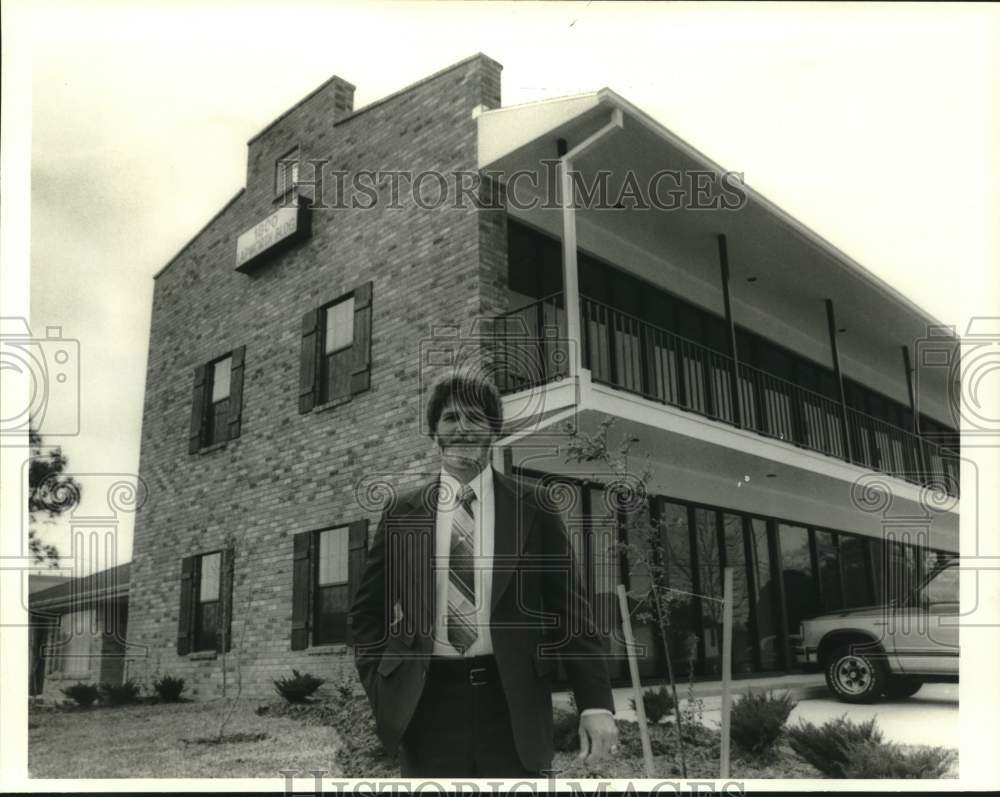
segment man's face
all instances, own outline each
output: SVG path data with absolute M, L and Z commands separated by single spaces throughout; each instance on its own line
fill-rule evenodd
M 471 477 L 484 468 L 488 461 L 493 435 L 488 419 L 479 411 L 449 399 L 443 409 L 437 426 L 436 441 L 440 450 L 443 463 L 448 471 L 456 475 L 462 474 Z

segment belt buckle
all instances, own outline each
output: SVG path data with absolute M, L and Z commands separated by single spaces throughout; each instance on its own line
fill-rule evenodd
M 487 671 L 487 667 L 474 667 L 469 669 L 469 683 L 473 686 L 479 686 L 488 685 L 488 680 L 477 680 L 477 674 L 485 673 Z

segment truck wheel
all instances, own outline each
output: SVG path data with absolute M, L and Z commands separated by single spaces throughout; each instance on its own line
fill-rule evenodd
M 888 698 L 895 699 L 901 699 L 910 697 L 920 690 L 924 682 L 922 678 L 911 676 L 905 676 L 897 675 L 888 677 L 885 688 L 885 694 Z
M 845 645 L 836 649 L 827 661 L 825 669 L 826 682 L 830 690 L 840 701 L 850 703 L 872 703 L 882 694 L 887 682 L 887 675 L 884 661 L 871 653 L 854 650 L 851 645 Z

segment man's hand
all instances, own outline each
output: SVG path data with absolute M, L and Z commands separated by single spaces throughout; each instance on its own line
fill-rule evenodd
M 610 713 L 599 712 L 580 717 L 579 734 L 581 747 L 579 758 L 582 759 L 602 757 L 612 752 L 618 738 L 618 732 L 616 722 Z

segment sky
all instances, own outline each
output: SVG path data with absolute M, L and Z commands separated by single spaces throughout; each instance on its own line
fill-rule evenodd
M 30 228 L 5 228 L 9 243 L 23 233 L 31 261 L 5 258 L 5 278 L 30 261 L 30 323 L 33 334 L 55 325 L 78 349 L 78 372 L 79 434 L 54 435 L 84 487 L 83 514 L 107 514 L 107 491 L 138 473 L 142 403 L 154 274 L 244 185 L 246 140 L 334 73 L 356 84 L 356 109 L 480 50 L 502 64 L 504 105 L 611 87 L 724 167 L 743 172 L 746 182 L 896 288 L 934 317 L 963 331 L 972 315 L 1000 315 L 997 224 L 1000 213 L 1000 131 L 996 87 L 1000 82 L 1000 15 L 992 5 L 875 5 L 519 4 L 237 3 L 236 2 L 6 4 L 3 57 L 16 60 L 17 70 L 5 68 L 4 91 L 20 85 L 30 104 Z M 84 572 L 130 558 L 133 514 L 119 511 L 107 526 L 117 533 L 118 551 L 83 561 Z M 41 527 L 43 537 L 70 551 L 68 522 Z

